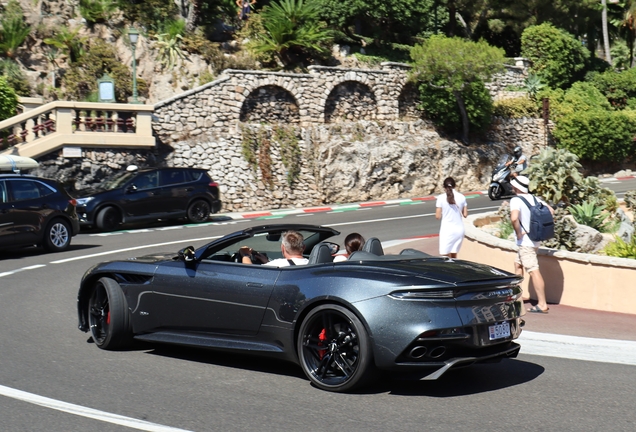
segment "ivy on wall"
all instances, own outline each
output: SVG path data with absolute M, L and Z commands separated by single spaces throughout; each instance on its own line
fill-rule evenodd
M 290 126 L 274 126 L 270 129 L 262 126 L 255 130 L 243 125 L 239 125 L 242 136 L 241 144 L 243 156 L 254 172 L 260 171 L 261 177 L 264 183 L 270 187 L 270 189 L 274 187 L 274 180 L 272 164 L 271 151 L 272 144 L 278 145 L 281 160 L 286 170 L 286 177 L 287 183 L 290 187 L 297 181 L 300 175 L 301 167 L 301 154 L 298 137 L 294 128 Z

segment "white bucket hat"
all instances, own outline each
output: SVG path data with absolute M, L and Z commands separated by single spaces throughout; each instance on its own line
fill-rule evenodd
M 517 189 L 521 192 L 527 194 L 529 190 L 528 188 L 529 186 L 529 180 L 527 177 L 523 176 L 517 176 L 512 179 L 510 183 L 513 187 Z

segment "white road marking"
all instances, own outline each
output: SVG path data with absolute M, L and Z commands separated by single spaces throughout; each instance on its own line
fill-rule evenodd
M 44 264 L 40 264 L 38 265 L 34 265 L 14 270 L 6 272 L 0 273 L 0 277 L 8 276 L 17 273 L 27 270 L 35 269 L 47 266 Z
M 60 401 L 7 387 L 0 385 L 0 395 L 19 400 L 29 403 L 75 415 L 123 426 L 139 430 L 154 432 L 191 432 L 186 430 L 162 425 L 141 420 L 122 416 L 77 405 Z
M 518 340 L 521 346 L 521 354 L 537 355 L 570 359 L 630 365 L 636 365 L 636 341 L 630 341 L 594 338 L 571 336 L 555 334 L 533 332 L 524 330 Z
M 182 243 L 194 242 L 203 241 L 207 241 L 219 238 L 223 236 L 211 236 L 213 237 L 208 237 L 193 239 L 181 240 L 169 242 L 145 245 L 122 249 L 109 251 L 93 254 L 59 260 L 50 262 L 53 264 L 58 264 L 81 260 L 96 257 L 108 255 L 142 249 L 147 248 L 151 248 Z

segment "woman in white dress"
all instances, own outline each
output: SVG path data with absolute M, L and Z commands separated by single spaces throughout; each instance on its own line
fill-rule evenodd
M 464 229 L 462 217 L 467 217 L 468 213 L 466 199 L 464 195 L 454 190 L 456 185 L 455 180 L 451 177 L 447 177 L 443 183 L 445 193 L 437 196 L 436 207 L 436 218 L 441 221 L 439 237 L 439 251 L 440 255 L 452 258 L 456 258 L 462 244 L 464 237 Z

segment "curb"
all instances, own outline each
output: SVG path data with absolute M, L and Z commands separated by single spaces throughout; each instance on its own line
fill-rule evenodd
M 275 210 L 251 211 L 240 212 L 218 213 L 213 215 L 213 217 L 228 217 L 234 220 L 249 219 L 275 219 L 294 214 L 307 214 L 329 212 L 338 212 L 355 211 L 360 209 L 393 205 L 408 205 L 419 204 L 425 201 L 432 201 L 436 199 L 436 196 L 427 196 L 415 198 L 365 202 L 360 203 L 340 204 L 329 206 L 322 206 L 303 208 L 295 208 Z M 475 192 L 464 193 L 467 198 L 479 195 L 484 195 L 486 192 L 479 191 Z

